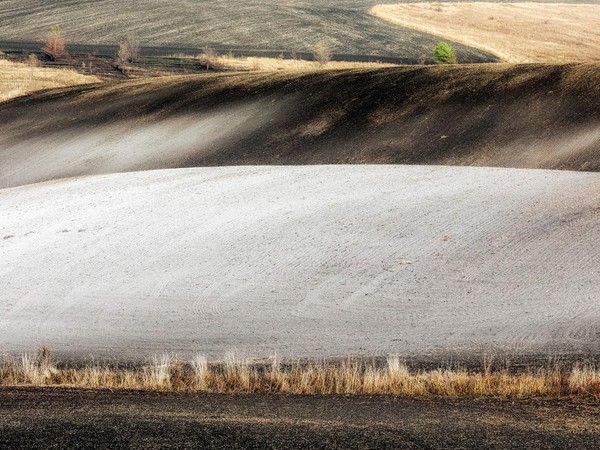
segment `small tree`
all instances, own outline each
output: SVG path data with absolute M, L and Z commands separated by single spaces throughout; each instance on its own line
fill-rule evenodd
M 329 49 L 324 43 L 319 43 L 314 46 L 313 51 L 314 60 L 321 66 L 324 66 L 331 61 L 332 55 L 331 51 Z
M 433 59 L 436 64 L 457 64 L 457 59 L 456 54 L 454 48 L 449 44 L 445 42 L 439 42 L 434 49 Z
M 45 45 L 42 50 L 48 57 L 55 61 L 62 56 L 65 52 L 65 40 L 63 36 L 62 31 L 59 25 L 56 25 L 51 28 L 51 31 L 47 38 Z
M 120 65 L 124 64 L 131 63 L 139 56 L 140 44 L 134 33 L 129 33 L 126 37 L 124 41 L 120 43 L 117 57 Z

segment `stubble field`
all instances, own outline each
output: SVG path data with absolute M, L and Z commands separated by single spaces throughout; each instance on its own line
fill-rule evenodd
M 52 25 L 60 23 L 69 42 L 88 44 L 115 44 L 131 31 L 135 31 L 143 45 L 192 47 L 213 46 L 225 52 L 229 50 L 260 50 L 310 52 L 316 43 L 323 42 L 336 54 L 381 56 L 395 57 L 413 63 L 422 58 L 430 60 L 433 48 L 438 39 L 425 33 L 400 28 L 369 15 L 370 0 L 355 0 L 340 2 L 333 0 L 287 0 L 275 2 L 268 0 L 206 2 L 194 0 L 140 0 L 133 2 L 125 0 L 109 0 L 64 2 L 24 0 L 5 0 L 0 3 L 0 41 L 42 41 Z M 495 61 L 495 56 L 457 44 L 460 59 L 465 62 Z

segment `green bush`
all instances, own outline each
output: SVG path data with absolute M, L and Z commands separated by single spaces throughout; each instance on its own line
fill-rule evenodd
M 433 58 L 436 64 L 457 64 L 457 59 L 456 54 L 454 48 L 449 44 L 445 42 L 440 42 L 435 46 Z

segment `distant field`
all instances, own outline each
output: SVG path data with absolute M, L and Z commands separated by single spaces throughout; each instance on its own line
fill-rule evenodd
M 68 69 L 63 69 L 43 68 L 25 64 L 15 63 L 3 60 L 0 60 L 0 102 L 26 94 L 35 91 L 46 89 L 93 83 L 101 81 L 95 77 L 83 75 Z
M 57 2 L 52 0 L 0 0 L 0 41 L 38 41 L 43 39 L 53 24 L 60 24 L 69 42 L 85 44 L 115 44 L 132 29 L 139 36 L 143 45 L 154 46 L 181 46 L 200 47 L 209 45 L 221 50 L 262 50 L 308 52 L 317 42 L 323 42 L 337 54 L 385 56 L 397 57 L 413 63 L 422 58 L 429 58 L 438 38 L 418 31 L 401 29 L 368 14 L 373 2 L 366 0 L 353 0 L 341 2 L 334 0 L 267 0 L 206 2 L 195 0 L 174 0 L 170 1 L 148 0 L 86 0 Z M 496 58 L 479 50 L 459 45 L 458 51 L 462 61 L 477 62 L 492 61 Z
M 373 15 L 398 25 L 429 33 L 495 54 L 507 62 L 571 62 L 596 61 L 600 59 L 600 5 L 594 4 L 504 3 L 475 2 L 471 3 L 439 3 L 406 3 L 395 5 L 376 5 L 371 11 Z

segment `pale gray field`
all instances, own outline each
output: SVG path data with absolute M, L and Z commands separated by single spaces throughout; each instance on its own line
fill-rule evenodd
M 600 175 L 596 173 L 430 166 L 364 166 L 256 167 L 181 169 L 94 176 L 0 190 L 0 349 L 11 352 L 30 351 L 44 344 L 61 354 L 131 358 L 168 351 L 183 355 L 199 352 L 217 356 L 234 349 L 250 356 L 265 357 L 269 355 L 323 357 L 467 349 L 495 348 L 518 351 L 576 352 L 597 351 L 600 338 Z

